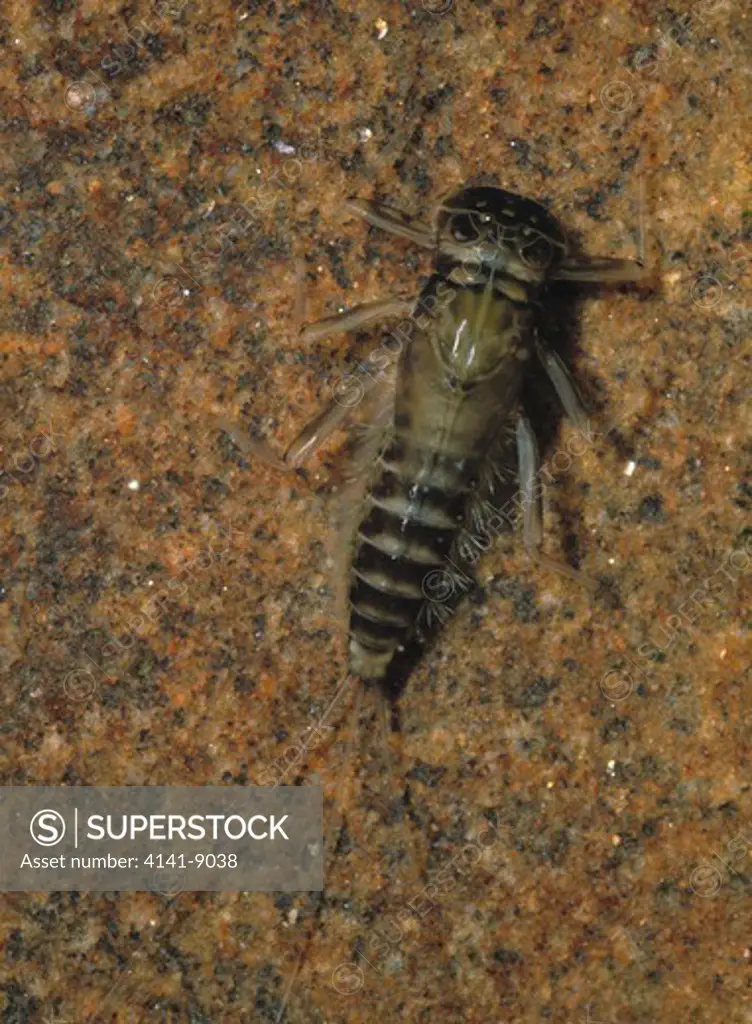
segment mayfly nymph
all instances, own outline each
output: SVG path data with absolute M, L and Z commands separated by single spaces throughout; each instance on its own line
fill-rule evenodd
M 433 603 L 425 582 L 458 558 L 462 534 L 486 515 L 496 473 L 494 458 L 511 431 L 515 440 L 526 549 L 543 562 L 540 496 L 533 486 L 539 466 L 536 438 L 522 402 L 522 383 L 537 359 L 546 371 L 567 414 L 580 424 L 585 417 L 568 373 L 558 355 L 547 348 L 538 331 L 538 316 L 550 281 L 630 283 L 645 277 L 641 262 L 590 257 L 574 252 L 557 220 L 538 202 L 492 187 L 466 187 L 454 193 L 437 206 L 430 226 L 377 201 L 351 200 L 347 208 L 375 225 L 434 251 L 433 273 L 417 299 L 393 299 L 369 304 L 311 325 L 302 334 L 309 340 L 397 316 L 407 317 L 389 337 L 400 339 L 399 354 L 391 359 L 391 383 L 370 371 L 385 369 L 390 360 L 380 353 L 381 366 L 360 367 L 359 394 L 379 383 L 383 395 L 366 451 L 359 490 L 350 515 L 351 541 L 346 572 L 350 672 L 362 680 L 385 687 L 396 654 L 415 638 Z M 335 391 L 335 399 L 303 430 L 286 452 L 284 465 L 299 466 L 348 416 L 353 404 Z

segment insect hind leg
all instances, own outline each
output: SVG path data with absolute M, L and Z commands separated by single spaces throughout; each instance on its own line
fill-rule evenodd
M 333 388 L 334 397 L 308 422 L 288 446 L 282 455 L 278 455 L 266 441 L 258 441 L 240 433 L 236 426 L 227 419 L 218 420 L 218 425 L 243 453 L 259 459 L 281 470 L 298 470 L 349 420 L 357 406 L 378 385 L 389 384 L 389 374 L 382 371 L 376 376 L 363 367 L 357 366 L 354 370 L 337 380 Z

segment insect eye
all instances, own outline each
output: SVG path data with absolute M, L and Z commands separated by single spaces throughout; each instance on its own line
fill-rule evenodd
M 550 241 L 546 237 L 535 232 L 526 234 L 533 234 L 532 238 L 525 238 L 519 248 L 519 255 L 523 263 L 535 269 L 545 269 L 551 264 L 553 257 L 553 248 Z
M 452 222 L 452 234 L 455 240 L 461 242 L 467 242 L 477 238 L 477 232 L 473 224 L 470 216 L 466 214 L 462 214 L 455 217 Z

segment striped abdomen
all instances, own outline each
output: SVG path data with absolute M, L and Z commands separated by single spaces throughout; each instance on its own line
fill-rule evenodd
M 397 649 L 414 629 L 420 610 L 428 595 L 425 586 L 426 577 L 445 564 L 458 530 L 462 524 L 467 497 L 478 468 L 478 460 L 417 448 L 403 438 L 396 439 L 380 457 L 380 473 L 366 497 L 366 513 L 355 536 L 355 548 L 351 568 L 350 607 L 350 661 L 352 671 L 363 679 L 382 680 Z

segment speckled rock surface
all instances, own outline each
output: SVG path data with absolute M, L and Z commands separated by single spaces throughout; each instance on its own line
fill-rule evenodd
M 338 735 L 311 750 L 287 781 L 324 781 L 330 851 L 325 908 L 299 894 L 9 894 L 0 899 L 0 1019 L 6 1024 L 51 1021 L 275 1022 L 309 928 L 316 932 L 284 1011 L 287 1022 L 750 1022 L 752 1013 L 749 589 L 749 286 L 749 19 L 737 0 L 705 0 L 682 8 L 626 3 L 307 2 L 175 0 L 155 5 L 68 0 L 8 1 L 0 11 L 2 111 L 1 179 L 0 476 L 0 777 L 5 785 L 251 784 L 320 718 L 345 670 L 344 643 L 330 621 L 330 448 L 302 474 L 285 475 L 237 450 L 220 424 L 282 450 L 319 407 L 354 357 L 346 335 L 302 345 L 298 324 L 368 299 L 413 292 L 429 273 L 429 255 L 342 214 L 346 195 L 379 196 L 419 213 L 463 181 L 497 184 L 545 202 L 590 253 L 635 257 L 642 190 L 653 287 L 588 290 L 577 304 L 570 362 L 602 431 L 615 424 L 634 455 L 601 440 L 570 458 L 571 427 L 560 422 L 543 453 L 559 460 L 546 498 L 547 551 L 611 582 L 610 602 L 528 562 L 517 537 L 505 534 L 479 566 L 480 591 L 458 609 L 404 693 L 391 773 L 368 697 L 356 737 L 345 700 Z M 156 616 L 149 600 L 173 579 L 185 584 Z

